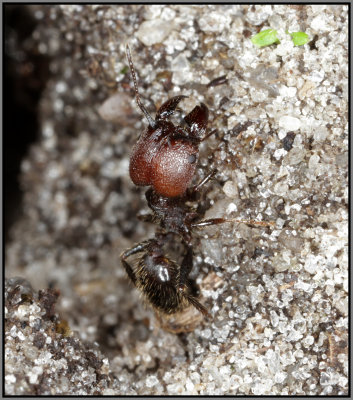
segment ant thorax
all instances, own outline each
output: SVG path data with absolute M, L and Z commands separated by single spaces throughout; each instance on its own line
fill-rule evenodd
M 194 207 L 190 206 L 185 202 L 190 199 L 187 195 L 180 197 L 172 198 L 168 198 L 160 196 L 151 188 L 147 190 L 145 195 L 149 206 L 154 214 L 154 222 L 160 225 L 163 230 L 175 233 L 181 236 L 186 243 L 191 243 L 191 235 L 189 227 L 190 223 L 200 216 L 195 212 Z

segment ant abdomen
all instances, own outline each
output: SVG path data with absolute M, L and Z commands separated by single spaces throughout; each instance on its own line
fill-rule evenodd
M 172 314 L 183 309 L 188 305 L 186 300 L 177 289 L 179 280 L 180 267 L 173 261 L 165 257 L 161 256 L 156 257 L 150 254 L 145 254 L 140 261 L 135 272 L 137 281 L 136 282 L 136 286 L 144 295 L 147 301 L 157 310 L 162 313 L 168 314 Z
M 208 315 L 208 311 L 196 298 L 192 284 L 188 278 L 189 273 L 192 267 L 192 248 L 188 247 L 181 266 L 163 254 L 163 247 L 170 239 L 168 234 L 158 234 L 156 238 L 145 241 L 124 252 L 121 257 L 122 262 L 131 280 L 143 295 L 147 302 L 153 306 L 156 311 L 162 314 L 174 314 L 192 305 L 204 315 Z M 127 261 L 129 257 L 139 253 L 143 253 L 136 267 L 132 267 Z

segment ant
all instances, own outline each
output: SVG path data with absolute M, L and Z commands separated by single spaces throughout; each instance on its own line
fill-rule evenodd
M 267 223 L 259 221 L 248 221 L 218 218 L 200 220 L 200 216 L 188 202 L 195 201 L 200 190 L 217 172 L 211 172 L 197 185 L 189 187 L 195 172 L 199 151 L 199 144 L 217 131 L 206 134 L 209 113 L 206 105 L 202 103 L 184 117 L 185 127 L 177 126 L 167 120 L 175 111 L 180 101 L 188 96 L 181 95 L 173 97 L 162 104 L 156 113 L 154 120 L 140 100 L 135 71 L 128 44 L 126 46 L 126 54 L 134 84 L 136 103 L 148 121 L 148 126 L 132 149 L 129 170 L 131 179 L 136 186 L 151 186 L 144 195 L 153 214 L 143 215 L 144 220 L 159 225 L 162 231 L 156 234 L 154 238 L 146 240 L 123 252 L 121 256 L 122 263 L 130 279 L 156 311 L 160 314 L 172 315 L 192 306 L 205 316 L 209 316 L 208 309 L 197 300 L 195 285 L 188 277 L 193 267 L 193 256 L 191 231 L 195 228 L 230 222 L 244 222 L 266 226 Z M 163 248 L 172 240 L 174 235 L 178 236 L 186 248 L 186 253 L 180 265 L 164 255 Z M 136 266 L 132 267 L 127 260 L 130 256 L 141 254 Z

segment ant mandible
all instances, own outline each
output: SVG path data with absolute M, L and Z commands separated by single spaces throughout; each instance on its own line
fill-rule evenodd
M 198 193 L 203 186 L 215 175 L 215 171 L 211 172 L 197 185 L 189 187 L 194 174 L 198 158 L 200 143 L 216 132 L 206 133 L 208 121 L 208 107 L 202 103 L 194 108 L 184 119 L 186 127 L 176 126 L 167 119 L 175 112 L 178 103 L 187 96 L 180 95 L 171 98 L 161 105 L 154 120 L 140 100 L 135 71 L 128 44 L 126 47 L 126 54 L 133 80 L 136 100 L 138 106 L 148 121 L 148 126 L 132 149 L 129 169 L 130 177 L 136 186 L 150 186 L 145 195 L 152 214 L 144 215 L 144 220 L 158 224 L 164 232 L 156 234 L 155 238 L 146 240 L 123 252 L 121 256 L 122 263 L 130 279 L 158 313 L 171 315 L 180 311 L 191 305 L 205 316 L 209 316 L 207 309 L 198 301 L 193 283 L 188 278 L 193 266 L 193 255 L 190 231 L 194 228 L 229 222 L 243 222 L 263 225 L 263 222 L 216 218 L 199 221 L 200 215 L 186 202 L 195 201 Z M 178 235 L 186 247 L 186 253 L 180 266 L 162 253 L 164 245 L 170 241 L 173 234 Z M 127 261 L 129 257 L 142 252 L 136 267 L 132 267 Z

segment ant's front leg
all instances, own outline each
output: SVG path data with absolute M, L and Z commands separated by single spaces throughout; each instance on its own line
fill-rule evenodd
M 191 246 L 191 230 L 194 226 L 194 221 L 199 218 L 199 214 L 195 211 L 191 211 L 186 213 L 183 226 L 179 233 L 183 238 L 184 243 L 189 246 Z M 218 171 L 214 170 L 196 185 L 188 189 L 188 190 L 185 196 L 184 201 L 192 201 L 196 200 L 196 197 L 200 190 L 208 181 L 214 177 L 217 172 Z
M 191 292 L 191 284 L 188 278 L 193 266 L 193 252 L 191 246 L 187 246 L 187 251 L 180 268 L 180 278 L 179 283 L 177 289 L 186 300 L 206 317 L 210 317 L 209 313 L 205 306 L 203 306 Z
M 217 133 L 217 129 L 215 129 L 213 130 L 206 135 L 201 139 L 201 143 L 202 142 L 204 141 L 212 135 L 216 133 Z
M 216 175 L 217 171 L 218 170 L 213 170 L 203 179 L 196 185 L 191 188 L 190 191 L 190 195 L 194 194 L 195 192 L 199 192 L 202 187 L 211 179 Z
M 185 195 L 185 201 L 195 201 L 197 197 L 197 195 L 206 183 L 210 180 L 216 175 L 217 171 L 218 170 L 213 170 L 204 178 L 197 184 L 187 189 L 187 191 Z M 197 213 L 195 213 L 195 216 L 197 216 Z
M 120 257 L 123 265 L 128 275 L 132 282 L 136 285 L 136 276 L 134 270 L 126 260 L 131 256 L 140 252 L 142 252 L 150 245 L 153 240 L 154 239 L 150 239 L 142 242 L 129 249 L 124 251 L 121 255 Z

